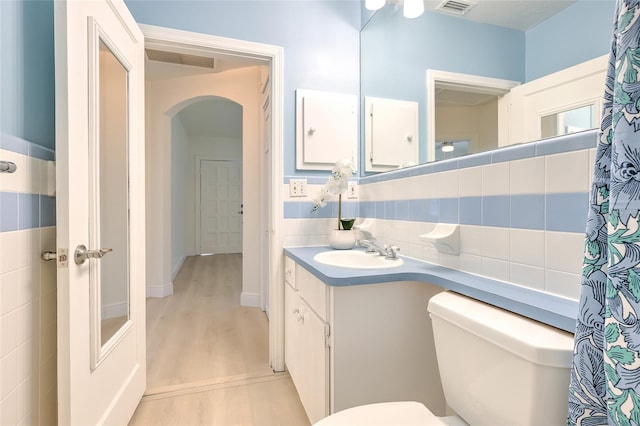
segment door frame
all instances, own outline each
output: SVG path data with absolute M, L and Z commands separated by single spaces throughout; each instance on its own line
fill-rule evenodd
M 427 158 L 429 162 L 435 160 L 436 130 L 436 91 L 440 85 L 463 92 L 490 94 L 500 98 L 511 91 L 511 89 L 519 85 L 520 82 L 509 80 L 475 75 L 428 69 L 426 77 L 427 95 Z M 499 98 L 498 102 L 498 126 L 499 140 L 508 140 L 508 101 L 502 102 Z
M 270 309 L 269 324 L 269 350 L 271 367 L 276 371 L 284 371 L 284 296 L 282 226 L 283 208 L 282 195 L 284 178 L 283 173 L 283 90 L 284 78 L 283 59 L 284 51 L 282 47 L 203 34 L 149 25 L 139 24 L 145 38 L 145 48 L 180 53 L 204 55 L 223 55 L 256 59 L 264 62 L 270 69 L 271 93 L 271 153 L 269 162 L 262 155 L 260 168 L 263 179 L 269 179 L 272 184 L 269 189 L 270 195 L 264 199 L 264 204 L 260 206 L 260 214 L 267 218 L 271 212 L 269 223 L 270 243 L 266 254 L 259 243 L 260 258 L 268 264 L 269 305 Z
M 230 159 L 215 157 L 197 155 L 195 159 L 196 162 L 195 167 L 195 177 L 194 175 L 195 183 L 195 233 L 196 255 L 201 255 L 202 253 L 200 232 L 202 228 L 201 223 L 201 215 L 200 211 L 201 205 L 201 161 L 211 161 L 231 163 L 239 164 L 241 168 L 244 167 L 242 159 Z M 244 234 L 244 225 L 242 231 Z M 242 249 L 244 252 L 244 244 Z

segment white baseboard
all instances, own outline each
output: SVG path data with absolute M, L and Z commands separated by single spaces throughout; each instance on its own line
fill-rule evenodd
M 128 314 L 128 305 L 127 301 L 120 302 L 111 304 L 103 306 L 101 312 L 101 319 L 107 319 L 125 316 Z
M 260 307 L 260 294 L 258 293 L 252 293 L 242 292 L 241 295 L 241 306 L 256 307 Z
M 162 285 L 146 285 L 146 297 L 155 297 L 162 298 L 173 294 L 173 284 L 172 282 Z

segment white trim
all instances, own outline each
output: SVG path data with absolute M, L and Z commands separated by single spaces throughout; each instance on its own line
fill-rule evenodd
M 150 285 L 152 286 L 147 285 L 146 290 L 146 297 L 151 297 L 162 298 L 173 294 L 173 282 L 160 285 Z
M 241 295 L 241 306 L 252 307 L 260 307 L 261 297 L 262 296 L 258 293 L 254 293 L 242 292 Z
M 436 93 L 435 89 L 436 85 L 441 83 L 446 84 L 451 88 L 456 88 L 460 90 L 467 89 L 476 93 L 494 94 L 499 96 L 507 94 L 513 87 L 518 86 L 520 82 L 508 80 L 500 79 L 429 69 L 426 77 L 427 92 L 427 161 L 434 161 L 435 157 L 435 97 Z
M 260 212 L 266 215 L 270 213 L 271 246 L 268 254 L 261 253 L 261 257 L 268 256 L 270 289 L 269 296 L 270 315 L 269 328 L 269 347 L 271 367 L 276 371 L 284 371 L 284 311 L 282 220 L 283 208 L 282 204 L 283 160 L 283 98 L 284 76 L 283 61 L 284 51 L 282 47 L 172 29 L 140 24 L 141 29 L 145 37 L 145 47 L 161 50 L 202 55 L 225 55 L 263 60 L 270 65 L 272 136 L 271 174 L 270 179 L 271 184 L 270 196 L 266 198 L 267 206 L 261 206 Z

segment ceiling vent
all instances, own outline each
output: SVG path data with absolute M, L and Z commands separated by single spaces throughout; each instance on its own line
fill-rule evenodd
M 467 13 L 472 8 L 477 5 L 477 1 L 465 0 L 443 0 L 435 9 L 439 11 L 445 12 L 457 15 L 463 15 Z
M 214 58 L 197 56 L 193 55 L 147 49 L 146 52 L 149 60 L 190 66 L 214 69 Z

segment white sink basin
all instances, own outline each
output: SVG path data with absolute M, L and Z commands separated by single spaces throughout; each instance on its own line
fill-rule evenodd
M 320 263 L 332 266 L 360 269 L 370 269 L 393 268 L 401 266 L 404 262 L 401 258 L 391 260 L 379 255 L 376 253 L 367 253 L 363 251 L 345 250 L 333 250 L 319 253 L 314 256 L 314 260 Z

